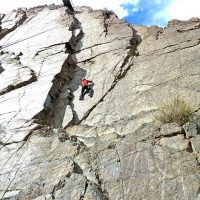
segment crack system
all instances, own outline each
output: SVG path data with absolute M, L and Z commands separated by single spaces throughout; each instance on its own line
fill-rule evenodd
M 98 198 L 97 197 L 97 196 L 101 198 L 103 200 L 108 200 L 108 199 L 107 195 L 105 195 L 102 189 L 100 180 L 99 179 L 98 173 L 95 170 L 95 177 L 97 181 L 98 179 L 98 183 L 96 183 L 90 179 L 85 175 L 83 170 L 80 166 L 79 164 L 74 161 L 74 173 L 81 174 L 84 176 L 85 180 L 85 184 L 83 193 L 80 195 L 80 199 L 78 200 L 84 200 L 85 195 L 87 192 L 87 190 L 89 186 L 90 185 L 95 193 L 92 195 L 96 195 L 95 197 L 93 196 L 94 199 Z
M 136 34 L 135 30 L 130 26 L 128 26 L 132 31 L 133 34 L 132 37 L 129 42 L 130 42 L 130 47 L 129 45 L 127 49 L 130 49 L 122 64 L 120 67 L 120 71 L 118 73 L 115 77 L 113 82 L 110 88 L 94 106 L 86 112 L 82 119 L 79 120 L 79 119 L 75 110 L 74 111 L 73 100 L 70 104 L 71 109 L 73 114 L 73 119 L 64 127 L 65 129 L 70 126 L 73 125 L 78 125 L 89 116 L 92 111 L 102 102 L 103 102 L 105 97 L 112 91 L 120 80 L 124 78 L 130 69 L 133 64 L 133 62 L 134 56 L 138 56 L 137 47 L 141 41 L 140 37 Z M 108 25 L 107 21 L 113 13 L 112 11 L 104 10 L 103 12 L 105 33 L 105 37 L 107 36 L 108 32 Z M 100 55 L 107 54 L 105 53 L 110 53 L 112 51 L 116 51 L 120 49 L 118 48 L 113 50 L 112 50 L 104 52 L 104 53 L 98 54 L 87 59 L 80 61 L 77 62 L 77 64 L 80 63 L 84 63 L 89 62 Z M 85 50 L 103 44 L 97 44 L 95 45 L 94 45 L 85 49 L 79 50 L 73 53 L 81 52 L 83 50 Z M 105 44 L 113 42 L 112 40 L 111 42 L 108 42 L 102 43 Z
M 82 124 L 80 123 L 87 118 L 90 114 L 100 103 L 104 101 L 104 99 L 115 87 L 120 80 L 125 77 L 128 72 L 130 69 L 133 63 L 133 58 L 128 55 L 127 54 L 126 58 L 125 58 L 123 63 L 120 68 L 120 72 L 118 74 L 115 78 L 115 79 L 110 88 L 97 103 L 89 110 L 88 111 L 79 122 L 78 124 Z M 124 67 L 128 64 L 127 68 L 124 71 Z
M 34 71 L 32 69 L 31 71 L 31 75 L 30 73 L 31 78 L 29 80 L 22 82 L 21 82 L 16 85 L 10 85 L 6 88 L 4 89 L 0 92 L 0 96 L 10 92 L 17 89 L 21 88 L 29 84 L 37 81 L 37 77 Z
M 27 19 L 27 15 L 26 12 L 20 9 L 17 11 L 16 17 L 20 14 L 22 14 L 22 18 L 15 24 L 15 26 L 10 29 L 6 29 L 0 30 L 0 40 L 8 34 L 13 31 L 18 27 L 23 24 L 23 22 Z M 1 45 L 0 48 L 1 49 L 2 49 Z
M 69 42 L 65 42 L 51 45 L 47 47 L 45 47 L 39 51 L 37 52 L 35 56 L 39 55 L 40 52 L 44 51 L 49 48 L 65 44 L 65 52 L 69 54 L 67 58 L 63 64 L 62 68 L 59 74 L 56 75 L 53 81 L 53 85 L 51 89 L 50 88 L 49 96 L 51 100 L 52 105 L 50 109 L 45 109 L 35 116 L 34 119 L 37 119 L 37 123 L 42 124 L 49 125 L 53 125 L 54 121 L 54 116 L 55 104 L 64 85 L 68 84 L 69 85 L 74 75 L 74 72 L 77 67 L 75 62 L 72 57 L 72 55 L 76 46 L 81 39 L 83 35 L 83 34 L 79 21 L 77 21 L 75 17 L 74 20 L 77 24 L 73 24 L 73 28 L 72 32 L 79 29 L 80 31 L 76 37 L 75 38 L 74 33 L 73 33 L 71 38 Z M 70 106 L 73 107 L 71 103 L 70 102 Z M 72 97 L 70 98 L 73 98 L 73 94 Z
M 50 92 L 52 95 L 59 92 L 63 85 L 71 81 L 71 76 L 67 81 L 66 76 L 68 74 L 73 75 L 73 72 L 76 67 L 76 66 L 75 62 L 71 59 L 71 54 L 67 59 L 63 65 L 61 72 L 57 75 L 56 76 L 53 82 L 53 85 Z M 90 115 L 90 114 L 104 99 L 115 87 L 119 81 L 125 77 L 129 70 L 130 70 L 133 63 L 133 55 L 128 54 L 125 58 L 123 63 L 122 64 L 118 73 L 115 77 L 115 78 L 110 88 L 103 97 L 99 100 L 97 104 L 92 107 L 84 116 L 79 122 L 79 124 Z M 99 185 L 97 185 L 91 181 L 86 177 L 83 194 L 81 195 L 79 200 L 83 200 L 85 197 L 89 184 L 93 184 L 94 187 L 97 187 L 97 190 L 103 195 L 102 199 L 108 200 L 108 198 L 104 196 L 103 191 L 101 187 L 101 183 L 97 174 L 97 178 L 99 181 Z M 55 192 L 60 189 L 61 189 L 65 186 L 66 180 L 60 180 L 57 185 L 53 188 L 51 195 L 52 195 L 52 199 L 55 199 Z M 46 49 L 57 45 L 66 44 L 66 51 L 68 51 L 72 53 L 73 49 L 72 49 L 70 44 L 68 43 L 60 43 L 62 44 L 58 44 L 52 45 L 48 47 L 44 47 L 44 49 L 38 52 L 37 56 L 41 51 L 45 51 Z M 75 167 L 74 168 L 74 173 L 83 174 L 83 171 L 80 166 L 76 163 L 74 163 Z M 120 166 L 120 168 L 122 167 L 120 157 L 118 152 L 116 149 L 116 152 Z M 123 199 L 124 197 L 124 186 L 122 172 L 120 172 L 121 174 L 122 181 Z M 172 133 L 171 135 L 165 136 L 167 137 L 171 137 L 184 133 Z M 73 109 L 73 100 L 70 104 L 72 111 L 76 112 Z M 31 136 L 29 134 L 25 140 L 24 138 L 24 141 L 29 140 L 27 139 Z M 190 145 L 193 153 L 192 145 L 190 141 Z M 69 178 L 69 175 L 66 175 L 66 178 Z M 40 118 L 39 114 L 36 118 Z M 77 113 L 73 113 L 73 117 L 75 114 Z M 160 136 L 155 139 L 162 137 Z M 61 85 L 58 87 L 56 86 Z M 16 173 L 17 175 L 17 170 Z
M 190 153 L 192 153 L 196 160 L 198 164 L 200 164 L 199 161 L 199 152 L 196 151 L 192 141 L 191 139 L 196 137 L 192 135 L 188 135 L 187 132 L 183 126 L 182 127 L 182 128 L 180 132 L 173 132 L 169 134 L 165 135 L 161 134 L 158 136 L 154 135 L 152 139 L 153 141 L 152 143 L 153 145 L 158 144 L 156 145 L 163 146 L 161 145 L 160 144 L 160 140 L 163 138 L 171 138 L 181 135 L 184 137 L 184 141 L 185 139 L 188 143 L 188 147 L 183 151 L 186 151 Z M 197 136 L 199 134 L 199 130 L 200 130 L 198 126 L 199 125 L 196 125 L 196 129 L 197 133 L 196 132 Z M 148 138 L 143 141 L 146 141 L 150 139 L 151 138 Z M 189 129 L 188 131 L 190 132 Z
M 125 58 L 122 64 L 118 73 L 115 77 L 113 82 L 110 88 L 100 99 L 95 105 L 86 112 L 82 119 L 79 119 L 76 111 L 74 110 L 73 99 L 71 100 L 69 105 L 72 111 L 73 115 L 73 119 L 64 127 L 65 129 L 73 125 L 78 125 L 82 123 L 82 121 L 86 119 L 90 114 L 100 103 L 104 101 L 104 99 L 115 87 L 120 80 L 124 78 L 130 69 L 133 64 L 134 56 L 138 56 L 137 49 L 138 44 L 139 46 L 140 40 L 137 38 L 139 38 L 136 34 L 134 29 L 131 27 L 129 27 L 132 31 L 133 34 L 132 37 L 129 42 L 130 42 L 130 44 L 127 49 L 130 49 Z M 87 59 L 80 61 L 77 62 L 77 64 L 79 63 L 83 63 L 88 62 L 92 60 L 100 55 L 106 54 L 111 52 L 112 51 L 116 51 L 120 49 L 118 48 L 113 50 L 112 50 L 104 52 L 105 53 L 98 54 Z M 114 14 L 111 12 L 110 14 L 110 11 L 105 11 L 103 12 L 104 20 L 104 27 L 106 22 L 106 20 L 109 19 L 111 14 Z M 94 45 L 85 49 L 79 50 L 73 53 L 81 52 L 83 50 L 84 50 L 103 44 L 98 44 Z M 102 43 L 105 44 L 113 42 L 113 41 L 109 42 Z M 107 35 L 107 25 L 105 28 Z
M 82 30 L 81 25 L 77 18 L 73 15 L 74 21 L 72 24 L 70 29 L 71 29 L 73 33 L 71 38 L 69 42 L 65 42 L 59 43 L 44 47 L 35 54 L 36 57 L 42 52 L 50 48 L 61 45 L 65 44 L 66 52 L 70 54 L 63 65 L 60 73 L 56 75 L 53 81 L 53 85 L 49 93 L 51 100 L 52 104 L 52 108 L 49 110 L 44 109 L 33 118 L 37 120 L 37 124 L 53 125 L 54 117 L 54 109 L 55 103 L 58 98 L 60 93 L 63 86 L 67 84 L 69 85 L 74 74 L 76 68 L 76 64 L 83 62 L 87 62 L 93 59 L 99 55 L 94 56 L 90 58 L 79 62 L 75 62 L 72 57 L 73 54 L 80 51 L 74 51 L 77 45 L 82 38 L 84 34 Z M 120 70 L 116 76 L 110 88 L 103 96 L 98 102 L 98 103 L 91 108 L 84 116 L 80 121 L 77 114 L 74 109 L 73 98 L 73 93 L 71 99 L 69 102 L 68 106 L 70 106 L 73 116 L 73 118 L 69 126 L 75 124 L 79 124 L 90 115 L 91 112 L 95 109 L 98 104 L 102 102 L 107 95 L 114 89 L 116 85 L 121 79 L 125 77 L 127 73 L 130 69 L 133 62 L 133 58 L 136 54 L 136 49 L 132 48 L 137 46 L 139 42 L 132 41 L 138 39 L 134 36 L 135 32 L 132 28 L 133 37 L 130 41 L 130 47 L 129 45 L 130 50 L 128 54 L 125 58 L 120 68 Z M 1 94 L 4 94 L 10 91 L 24 86 L 32 82 L 37 81 L 37 77 L 34 75 L 29 81 L 22 83 L 16 86 L 10 86 Z M 108 31 L 108 27 L 106 21 L 113 13 L 109 11 L 103 11 L 104 22 L 105 32 L 107 37 Z M 79 30 L 80 30 L 79 34 L 75 37 L 74 30 Z M 112 41 L 108 42 L 105 42 L 105 44 L 113 42 Z M 101 44 L 97 44 L 93 46 L 103 45 Z M 115 49 L 112 51 L 119 50 L 120 49 Z M 104 52 L 105 54 L 109 52 Z M 69 127 L 67 125 L 65 128 Z

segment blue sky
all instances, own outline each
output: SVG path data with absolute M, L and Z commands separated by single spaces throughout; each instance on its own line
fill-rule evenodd
M 149 25 L 153 25 L 166 26 L 168 21 L 173 19 L 186 20 L 190 19 L 192 17 L 200 17 L 200 0 L 139 0 L 135 6 L 132 2 L 127 3 L 123 3 L 122 5 L 124 9 L 128 11 L 128 15 L 124 16 L 124 17 L 129 23 L 140 24 Z
M 193 17 L 200 17 L 200 0 L 72 0 L 75 6 L 89 6 L 95 9 L 102 9 L 106 8 L 113 11 L 117 14 L 119 18 L 125 18 L 129 23 L 136 24 L 149 25 L 147 26 L 153 25 L 166 26 L 168 21 L 172 19 L 187 20 Z M 19 7 L 31 7 L 39 5 L 55 3 L 56 4 L 62 4 L 62 0 L 6 0 L 0 7 L 0 13 L 5 13 L 12 9 L 15 9 Z
M 157 18 L 155 14 L 158 13 L 162 12 L 168 5 L 170 5 L 171 0 L 163 0 L 159 2 L 160 1 L 148 0 L 150 1 L 144 0 L 140 0 L 138 4 L 136 5 L 129 3 L 122 4 L 122 7 L 127 10 L 128 10 L 128 16 L 123 17 L 130 23 L 138 24 L 153 25 L 165 26 L 167 23 L 168 19 L 164 17 Z

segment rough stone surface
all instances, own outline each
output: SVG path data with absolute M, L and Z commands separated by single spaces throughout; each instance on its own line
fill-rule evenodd
M 183 127 L 186 133 L 186 135 L 188 138 L 193 137 L 194 137 L 198 134 L 200 134 L 200 128 L 198 127 L 199 126 L 193 123 L 186 123 Z
M 195 137 L 191 139 L 191 141 L 194 151 L 198 154 L 199 154 L 200 157 L 200 135 L 197 136 L 195 136 Z
M 185 139 L 183 135 L 177 135 L 179 136 L 175 136 L 170 138 L 161 138 L 159 142 L 160 145 L 168 147 L 175 149 L 180 150 L 180 151 L 189 149 L 189 141 Z
M 69 15 L 65 14 L 65 9 L 61 8 L 57 10 L 51 10 L 45 8 L 37 13 L 12 32 L 4 37 L 0 42 L 3 53 L 0 57 L 4 71 L 1 75 L 1 93 L 5 95 L 0 95 L 0 107 L 1 113 L 0 118 L 1 128 L 0 141 L 3 143 L 7 143 L 24 140 L 27 136 L 33 127 L 29 128 L 31 120 L 44 109 L 44 103 L 49 92 L 51 94 L 52 101 L 67 78 L 71 76 L 71 73 L 67 73 L 75 66 L 73 64 L 69 66 L 70 61 L 70 54 L 66 52 L 66 43 L 69 43 L 74 37 L 70 28 L 73 23 L 73 17 Z M 20 128 L 24 128 L 23 132 L 15 132 Z M 8 56 L 8 51 L 13 56 Z
M 193 111 L 198 114 L 200 107 L 200 64 L 199 60 L 200 48 L 200 20 L 196 18 L 185 21 L 174 20 L 169 22 L 168 27 L 164 28 L 157 27 L 133 26 L 127 24 L 110 11 L 96 10 L 86 7 L 75 8 L 75 13 L 70 13 L 65 7 L 52 4 L 48 6 L 39 6 L 34 8 L 15 10 L 3 16 L 0 31 L 0 199 L 70 200 L 160 200 L 183 199 L 188 200 L 199 199 L 200 194 L 200 138 L 198 126 L 194 123 L 188 123 L 182 127 L 175 124 L 165 124 L 157 130 L 153 125 L 153 116 L 160 102 L 179 94 L 193 107 Z M 94 98 L 86 96 L 84 101 L 78 101 L 81 89 L 79 83 L 83 77 L 94 80 Z
M 166 124 L 161 127 L 160 134 L 162 136 L 168 136 L 182 133 L 182 127 L 181 127 L 176 123 L 172 123 L 170 124 Z

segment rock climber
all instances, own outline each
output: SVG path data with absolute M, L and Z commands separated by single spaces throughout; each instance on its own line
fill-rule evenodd
M 70 0 L 63 0 L 64 6 L 68 7 L 73 13 L 74 11 L 72 4 Z
M 79 100 L 84 100 L 84 98 L 85 94 L 86 94 L 88 93 L 90 97 L 93 97 L 94 92 L 93 88 L 94 84 L 91 80 L 88 80 L 84 78 L 80 83 L 81 87 L 82 85 L 81 94 Z

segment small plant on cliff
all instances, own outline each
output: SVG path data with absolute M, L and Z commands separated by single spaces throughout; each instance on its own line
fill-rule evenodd
M 180 95 L 177 95 L 170 100 L 165 102 L 160 102 L 162 103 L 158 106 L 158 110 L 156 114 L 155 115 L 155 119 L 162 123 L 163 124 L 167 123 L 171 123 L 175 122 L 181 125 L 185 124 L 186 122 L 191 121 L 193 117 L 192 108 Z

